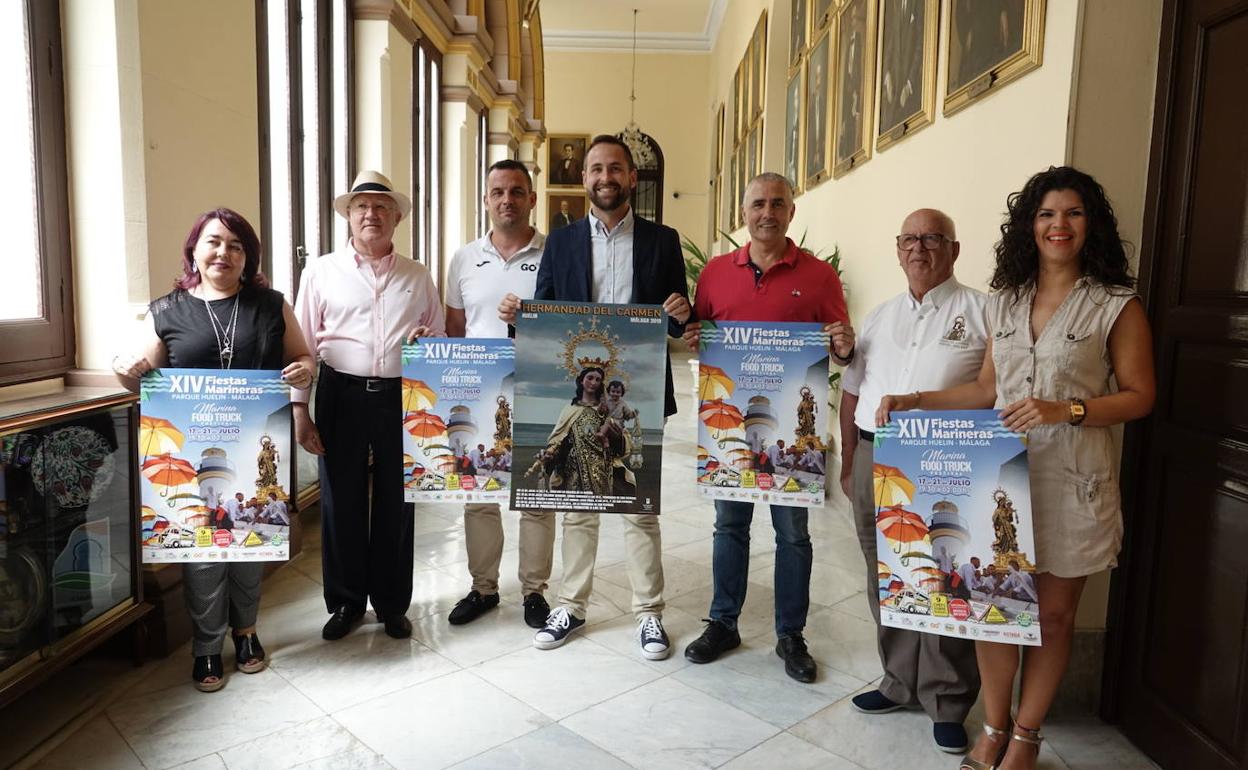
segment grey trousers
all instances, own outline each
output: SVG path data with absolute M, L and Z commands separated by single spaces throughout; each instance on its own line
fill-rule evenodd
M 873 615 L 877 623 L 879 653 L 884 673 L 879 689 L 889 699 L 900 704 L 921 706 L 934 722 L 962 722 L 977 699 L 980 682 L 973 641 L 914 631 L 880 626 L 875 511 L 872 479 L 873 447 L 871 442 L 860 439 L 853 457 L 852 492 L 856 526 L 867 569 L 867 593 Z
M 184 564 L 184 597 L 193 628 L 192 653 L 195 657 L 220 654 L 228 628 L 246 628 L 255 625 L 258 613 L 264 562 L 231 562 L 231 563 Z

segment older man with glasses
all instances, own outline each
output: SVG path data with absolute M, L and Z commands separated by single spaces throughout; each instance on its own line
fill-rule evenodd
M 351 189 L 334 200 L 334 209 L 348 220 L 351 237 L 345 248 L 309 262 L 303 272 L 294 311 L 309 345 L 320 361 L 314 423 L 309 413 L 306 390 L 293 395 L 296 439 L 307 451 L 319 456 L 321 495 L 324 596 L 330 617 L 321 634 L 327 641 L 343 638 L 360 621 L 369 602 L 391 638 L 409 638 L 413 629 L 407 615 L 413 584 L 413 508 L 403 501 L 401 375 L 401 344 L 421 336 L 441 336 L 445 333 L 443 305 L 428 268 L 397 253 L 392 239 L 398 222 L 411 211 L 411 201 L 378 172 L 365 170 L 358 175 Z
M 842 437 L 842 488 L 852 502 L 862 551 L 867 565 L 867 596 L 878 625 L 879 612 L 875 512 L 872 478 L 875 411 L 884 394 L 942 389 L 973 380 L 979 373 L 987 345 L 986 295 L 956 281 L 953 268 L 960 249 L 952 219 L 935 209 L 919 209 L 906 218 L 896 239 L 897 256 L 909 289 L 873 309 L 859 328 L 856 354 L 844 377 L 840 417 Z M 884 675 L 879 688 L 856 696 L 851 702 L 858 711 L 877 715 L 905 708 L 921 708 L 933 719 L 933 736 L 938 748 L 953 754 L 965 751 L 969 742 L 962 722 L 977 698 L 979 681 L 973 641 L 879 626 L 878 644 Z

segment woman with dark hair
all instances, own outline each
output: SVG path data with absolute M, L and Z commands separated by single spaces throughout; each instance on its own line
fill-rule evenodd
M 576 393 L 570 404 L 562 410 L 552 432 L 543 455 L 548 475 L 548 488 L 588 491 L 598 495 L 630 494 L 635 482 L 632 472 L 621 461 L 630 451 L 627 436 L 618 425 L 609 420 L 604 391 L 605 374 L 601 367 L 590 366 L 583 369 L 576 379 Z
M 978 380 L 947 390 L 885 396 L 876 412 L 876 424 L 883 426 L 895 410 L 997 408 L 1006 427 L 1027 434 L 1035 546 L 1035 589 L 1038 594 L 1043 646 L 1025 648 L 993 642 L 976 642 L 985 711 L 984 733 L 960 766 L 966 770 L 1035 768 L 1042 738 L 1039 731 L 1069 661 L 1075 613 L 1087 576 L 1115 566 L 1123 533 L 1112 426 L 1147 416 L 1153 407 L 1155 388 L 1151 335 L 1144 309 L 1137 296 L 1113 210 L 1100 185 L 1089 175 L 1064 166 L 1039 173 L 1008 200 L 1008 218 L 1001 228 L 989 315 L 990 339 Z M 1017 715 L 1011 729 L 1010 716 L 1014 680 L 1021 664 L 1024 659 Z
M 305 389 L 312 385 L 314 362 L 291 309 L 280 292 L 270 289 L 260 269 L 260 243 L 252 226 L 239 214 L 224 207 L 203 213 L 191 228 L 183 248 L 183 273 L 175 282 L 175 290 L 149 304 L 151 326 L 138 355 L 118 355 L 113 361 L 113 369 L 125 386 L 137 392 L 139 378 L 149 370 L 162 367 L 221 369 L 282 369 L 282 379 L 293 387 Z M 184 593 L 193 628 L 193 682 L 204 692 L 219 690 L 225 683 L 221 652 L 227 627 L 232 627 L 237 670 L 253 674 L 265 668 L 265 654 L 255 630 L 263 562 L 184 564 Z

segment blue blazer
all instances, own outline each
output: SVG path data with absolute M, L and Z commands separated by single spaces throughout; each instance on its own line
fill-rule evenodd
M 654 223 L 634 215 L 633 250 L 633 304 L 662 305 L 673 292 L 688 298 L 683 256 L 677 232 L 672 228 Z M 589 218 L 585 217 L 550 234 L 547 238 L 537 277 L 534 299 L 593 302 L 592 277 L 592 252 Z M 665 417 L 676 413 L 669 356 L 667 362 L 665 390 Z M 684 325 L 669 318 L 668 334 L 673 337 L 682 337 Z

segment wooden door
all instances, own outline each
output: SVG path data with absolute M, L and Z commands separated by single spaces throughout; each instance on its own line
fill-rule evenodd
M 1248 770 L 1248 3 L 1243 0 L 1167 0 L 1162 28 L 1153 147 L 1142 258 L 1145 296 L 1156 341 L 1159 398 L 1151 418 L 1128 431 L 1124 465 L 1128 541 L 1115 583 L 1106 702 L 1121 719 L 1124 732 L 1164 768 Z

